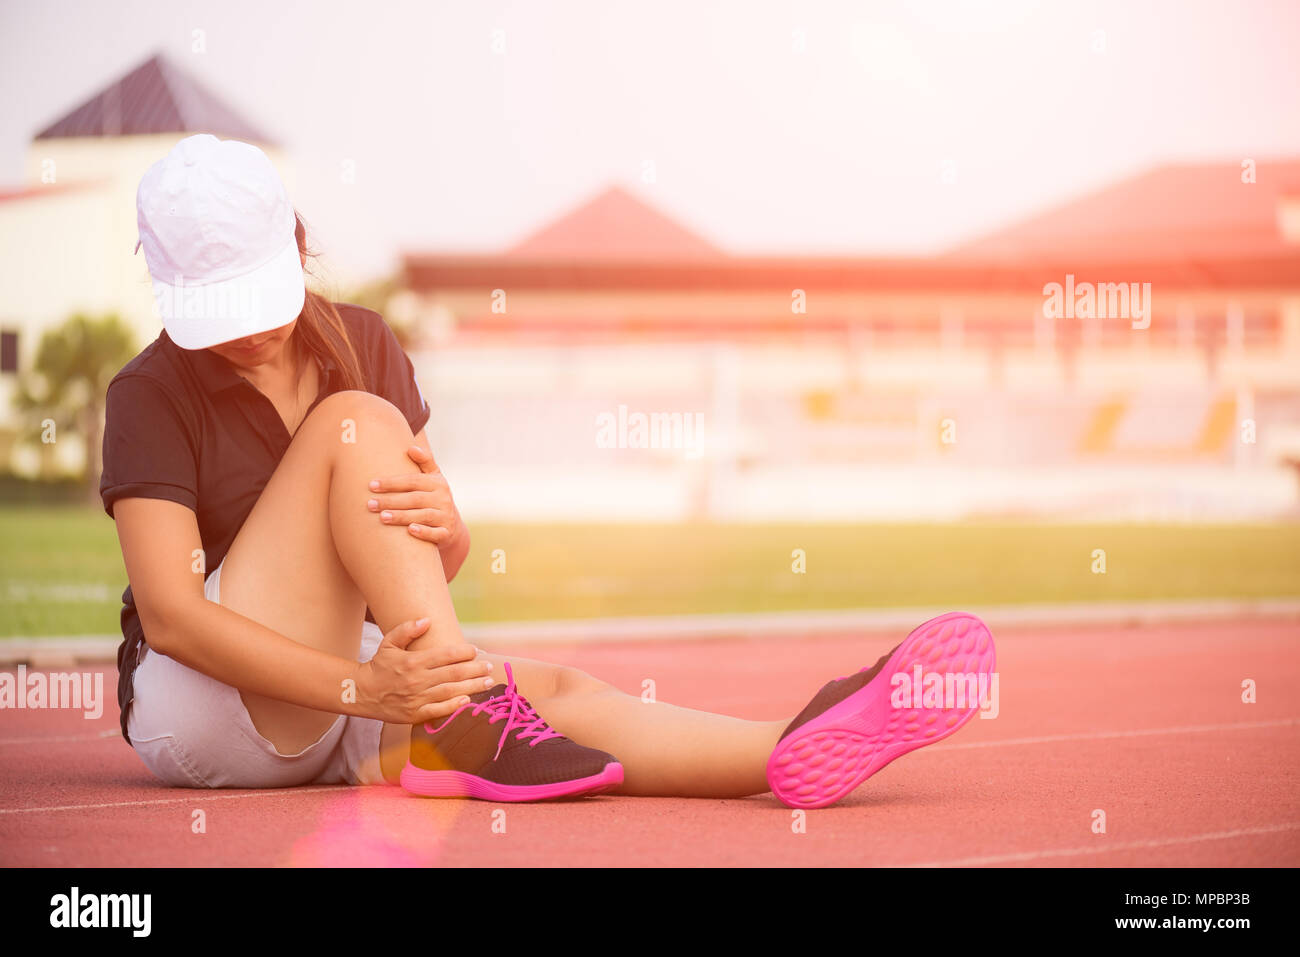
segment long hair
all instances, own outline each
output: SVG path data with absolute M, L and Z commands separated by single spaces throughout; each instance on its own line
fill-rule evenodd
M 320 362 L 333 364 L 341 373 L 343 390 L 369 391 L 355 347 L 334 304 L 311 289 L 307 289 L 302 310 L 298 318 L 295 333 L 300 334 L 303 346 Z M 305 221 L 295 210 L 295 236 L 300 256 L 316 256 L 315 252 L 307 249 Z

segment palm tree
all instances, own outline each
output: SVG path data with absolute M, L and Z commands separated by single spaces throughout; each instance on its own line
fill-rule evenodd
M 92 502 L 97 499 L 101 459 L 101 429 L 106 388 L 114 375 L 136 352 L 131 329 L 115 314 L 93 317 L 78 313 L 43 335 L 32 368 L 24 375 L 15 400 L 17 406 L 37 421 L 52 419 L 59 430 L 79 435 L 85 443 L 87 495 Z

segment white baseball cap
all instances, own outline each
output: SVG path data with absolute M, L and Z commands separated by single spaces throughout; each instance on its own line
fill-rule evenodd
M 285 326 L 299 316 L 305 299 L 305 281 L 295 237 L 296 218 L 283 183 L 266 155 L 253 145 L 200 133 L 183 139 L 145 173 L 137 190 L 138 250 L 143 247 L 153 289 L 156 310 L 171 340 L 184 349 L 201 349 Z

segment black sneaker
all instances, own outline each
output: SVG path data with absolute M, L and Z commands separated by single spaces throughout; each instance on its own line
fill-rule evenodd
M 409 793 L 430 797 L 469 797 L 498 802 L 524 802 L 602 793 L 623 782 L 623 768 L 612 755 L 579 745 L 548 726 L 517 690 L 509 663 L 505 665 L 507 682 L 470 697 L 470 701 L 435 726 L 429 723 L 413 726 L 409 759 L 401 774 L 400 783 Z

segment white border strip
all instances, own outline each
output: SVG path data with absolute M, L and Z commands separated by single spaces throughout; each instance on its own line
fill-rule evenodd
M 809 611 L 628 617 L 510 622 L 473 623 L 462 626 L 466 640 L 487 645 L 677 640 L 741 637 L 760 638 L 842 633 L 848 631 L 907 631 L 925 620 L 955 609 L 947 607 L 918 607 Z M 1076 603 L 978 606 L 962 609 L 979 615 L 993 628 L 1043 628 L 1084 625 L 1119 626 L 1259 618 L 1300 618 L 1300 598 Z M 50 662 L 50 666 L 62 666 L 73 660 L 83 662 L 115 662 L 120 635 L 0 639 L 0 665 Z
M 1082 624 L 1121 625 L 1269 617 L 1300 617 L 1300 599 L 1266 599 L 1258 600 L 1075 603 L 1043 605 L 1008 605 L 965 608 L 929 607 L 819 611 L 786 611 L 765 613 L 637 617 L 526 622 L 477 623 L 464 626 L 465 637 L 471 641 L 502 642 L 646 641 L 738 637 L 779 637 L 852 631 L 906 631 L 931 618 L 952 610 L 965 610 L 979 615 L 993 628 L 1051 627 Z

